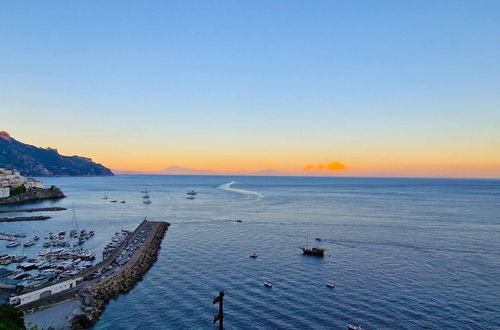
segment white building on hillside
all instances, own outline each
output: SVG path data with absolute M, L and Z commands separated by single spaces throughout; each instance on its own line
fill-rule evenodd
M 10 193 L 10 188 L 8 187 L 1 187 L 0 190 L 0 198 L 4 198 L 9 197 Z
M 16 188 L 24 185 L 26 189 L 43 188 L 43 183 L 40 181 L 22 176 L 19 171 L 15 170 L 11 170 L 0 168 L 0 188 L 10 187 L 12 188 Z

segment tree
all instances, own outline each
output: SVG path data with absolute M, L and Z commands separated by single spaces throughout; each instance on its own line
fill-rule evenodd
M 12 306 L 3 303 L 0 307 L 0 330 L 14 330 L 25 329 L 25 325 L 23 315 L 24 314 Z

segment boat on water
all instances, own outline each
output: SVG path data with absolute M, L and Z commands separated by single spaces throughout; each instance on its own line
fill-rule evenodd
M 30 240 L 29 240 L 23 243 L 24 248 L 25 247 L 28 247 L 34 245 L 35 243 L 34 241 Z
M 187 195 L 193 196 L 198 194 L 196 191 L 192 190 L 191 192 L 187 192 Z
M 45 241 L 42 246 L 45 247 L 50 247 L 52 244 L 52 242 L 50 241 Z
M 270 282 L 264 282 L 264 286 L 267 287 L 272 288 L 272 283 Z
M 257 258 L 257 254 L 256 253 L 252 253 L 254 254 L 250 255 L 251 258 Z
M 319 243 L 321 242 L 321 239 L 319 238 L 314 239 L 316 240 L 318 244 L 317 247 L 308 248 L 308 238 L 307 241 L 306 247 L 300 247 L 301 251 L 302 250 L 304 255 L 308 255 L 315 256 L 323 257 L 324 255 L 325 249 L 319 247 Z
M 117 200 L 112 200 L 109 202 L 113 203 L 117 203 Z
M 37 235 L 35 236 L 34 236 L 33 240 L 38 241 L 40 238 L 41 237 Z
M 346 325 L 347 329 L 348 330 L 362 330 L 364 329 L 360 326 L 357 326 L 349 324 Z
M 104 200 L 106 200 L 110 198 L 106 195 L 105 195 L 101 198 Z
M 335 284 L 331 282 L 327 282 L 329 283 L 326 283 L 326 287 L 331 288 L 335 288 Z
M 12 248 L 16 247 L 20 245 L 20 242 L 18 241 L 14 241 L 6 245 L 7 248 Z
M 143 201 L 144 204 L 151 204 L 152 203 L 150 199 L 149 198 L 145 198 Z
M 242 220 L 238 219 L 237 218 L 236 222 L 240 223 L 244 222 Z
M 120 201 L 120 203 L 127 203 L 125 202 L 127 201 L 124 200 Z
M 193 200 L 196 198 L 192 195 L 189 195 L 185 198 L 189 200 Z

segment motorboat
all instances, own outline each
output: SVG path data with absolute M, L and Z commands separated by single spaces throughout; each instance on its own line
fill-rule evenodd
M 43 247 L 50 247 L 52 243 L 50 241 L 46 241 L 43 243 Z
M 243 220 L 237 219 L 236 222 L 241 223 L 243 222 Z
M 264 286 L 270 288 L 272 288 L 272 283 L 270 282 L 264 282 Z
M 33 240 L 38 241 L 40 238 L 41 237 L 37 235 L 35 236 L 34 236 Z
M 192 191 L 187 193 L 187 195 L 193 196 L 199 194 L 195 191 L 193 189 Z
M 109 202 L 113 203 L 117 203 L 117 200 L 112 200 Z
M 35 243 L 34 241 L 30 240 L 29 240 L 23 243 L 24 248 L 25 247 L 28 247 L 34 245 Z
M 125 202 L 127 201 L 123 200 L 119 203 L 127 203 Z
M 110 198 L 106 195 L 105 195 L 101 198 L 104 200 L 106 200 Z
M 185 198 L 189 200 L 193 200 L 196 198 L 192 195 L 189 195 Z
M 254 254 L 250 255 L 251 258 L 257 258 L 257 254 L 256 253 L 252 253 Z
M 360 326 L 357 326 L 349 324 L 346 325 L 347 329 L 348 330 L 362 330 L 364 329 Z
M 327 282 L 329 283 L 326 283 L 326 287 L 331 288 L 335 288 L 335 284 L 331 282 Z
M 152 203 L 150 199 L 148 198 L 147 198 L 143 200 L 143 203 L 146 204 L 151 204 Z

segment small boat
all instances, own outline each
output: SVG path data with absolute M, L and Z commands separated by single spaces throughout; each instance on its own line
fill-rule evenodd
M 6 245 L 7 248 L 11 248 L 16 247 L 20 245 L 20 242 L 18 241 L 14 241 Z
M 148 199 L 144 199 L 143 202 L 145 204 L 151 204 L 152 203 L 150 199 L 146 198 Z
M 110 198 L 106 195 L 105 195 L 101 198 L 104 200 L 106 200 Z
M 127 201 L 123 200 L 119 203 L 127 203 L 125 202 Z
M 3 259 L 1 260 L 0 261 L 0 265 L 8 265 L 12 263 L 12 260 L 10 259 Z
M 335 284 L 331 282 L 327 282 L 329 283 L 326 283 L 326 287 L 331 288 L 335 288 Z
M 66 234 L 66 232 L 65 231 L 61 231 L 57 234 L 60 236 L 65 236 Z
M 272 283 L 270 282 L 264 282 L 264 286 L 271 288 L 272 288 Z
M 33 240 L 38 241 L 40 238 L 41 237 L 37 235 L 35 236 L 34 236 Z
M 193 189 L 192 191 L 187 193 L 187 195 L 189 195 L 193 196 L 199 194 L 195 191 Z
M 149 194 L 146 193 L 141 197 L 145 199 L 150 198 Z
M 117 203 L 117 200 L 112 200 L 109 202 L 113 203 Z
M 50 241 L 46 241 L 43 243 L 43 247 L 50 247 L 52 243 Z
M 256 253 L 252 253 L 254 254 L 250 255 L 251 258 L 257 258 L 257 254 Z
M 242 220 L 238 219 L 237 218 L 236 222 L 240 223 L 244 222 Z
M 364 329 L 360 326 L 356 326 L 349 324 L 346 325 L 347 329 L 348 330 L 362 330 Z
M 23 245 L 24 247 L 28 247 L 33 245 L 36 243 L 33 241 L 29 240 L 23 243 Z
M 189 195 L 185 198 L 189 200 L 193 200 L 196 198 L 192 195 Z

